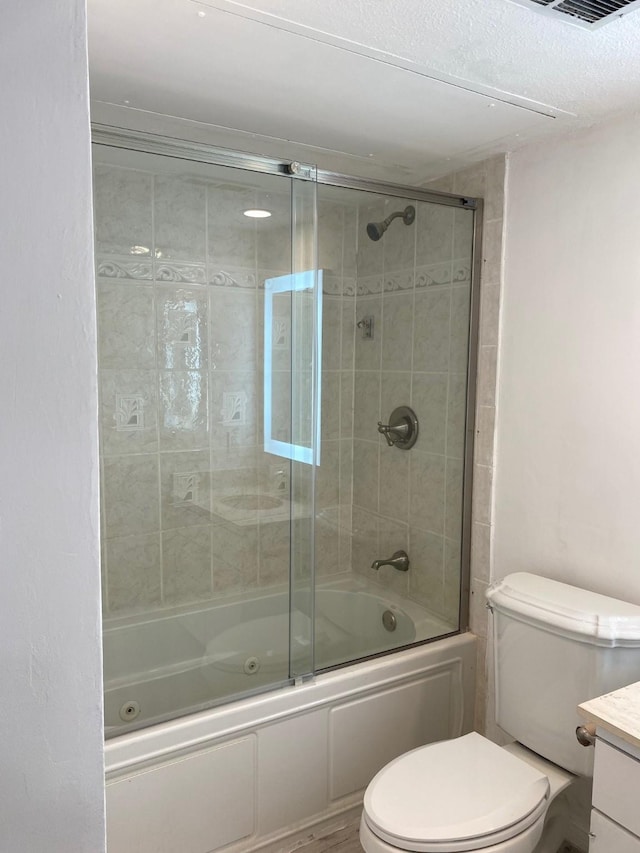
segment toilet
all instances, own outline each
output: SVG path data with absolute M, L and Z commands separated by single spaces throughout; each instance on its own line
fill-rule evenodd
M 420 747 L 393 760 L 376 775 L 366 790 L 360 828 L 360 841 L 365 853 L 399 853 L 404 850 L 425 853 L 460 853 L 477 850 L 486 853 L 555 853 L 565 839 L 568 820 L 565 798 L 558 796 L 579 776 L 592 776 L 593 752 L 576 741 L 577 704 L 640 679 L 640 607 L 529 573 L 514 573 L 490 586 L 487 592 L 488 607 L 492 613 L 495 666 L 496 722 L 516 741 L 502 748 L 475 732 Z

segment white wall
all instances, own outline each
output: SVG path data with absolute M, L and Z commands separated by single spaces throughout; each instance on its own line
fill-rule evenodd
M 520 150 L 510 157 L 507 205 L 506 254 L 499 383 L 493 577 L 500 577 L 514 570 L 530 570 L 640 604 L 640 288 L 640 115 Z
M 0 246 L 2 270 L 0 400 L 0 642 L 2 669 L 0 696 L 0 850 L 27 853 L 99 853 L 104 850 L 103 777 L 99 600 L 97 424 L 85 0 L 4 0 L 0 33 L 0 70 L 2 114 L 0 125 Z

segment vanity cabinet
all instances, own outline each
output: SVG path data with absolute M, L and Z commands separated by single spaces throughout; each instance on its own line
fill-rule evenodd
M 589 853 L 640 853 L 640 749 L 599 728 L 595 749 L 595 755 Z

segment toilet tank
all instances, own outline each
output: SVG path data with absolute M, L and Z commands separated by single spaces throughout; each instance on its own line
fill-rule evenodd
M 591 775 L 594 750 L 580 746 L 575 737 L 575 728 L 582 723 L 575 708 L 582 702 L 640 680 L 640 607 L 529 573 L 515 573 L 490 586 L 487 592 L 488 606 L 493 615 L 493 635 L 495 668 L 496 720 L 499 726 L 519 742 L 545 758 L 576 774 Z

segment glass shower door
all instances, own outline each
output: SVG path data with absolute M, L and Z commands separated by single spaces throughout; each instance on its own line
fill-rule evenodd
M 160 156 L 120 141 L 94 145 L 101 433 L 105 699 L 106 734 L 113 735 L 285 683 L 313 667 L 313 587 L 314 357 L 317 291 L 314 255 L 314 182 L 190 160 L 184 156 Z M 294 452 L 283 452 L 283 445 L 305 447 L 312 456 L 303 460 Z

